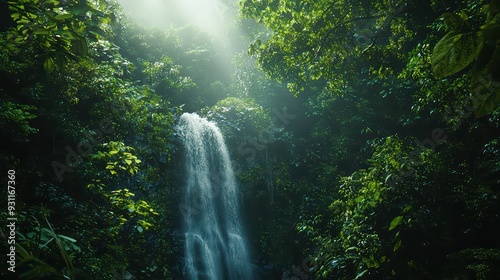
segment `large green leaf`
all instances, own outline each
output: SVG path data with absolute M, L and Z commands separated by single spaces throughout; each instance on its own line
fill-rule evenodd
M 494 108 L 500 104 L 500 83 L 492 81 L 491 75 L 487 77 L 481 76 L 477 76 L 473 81 L 471 85 L 472 87 L 472 94 L 471 98 L 475 113 L 475 117 L 480 117 L 491 112 Z
M 457 34 L 451 33 L 447 33 L 436 45 L 432 54 L 432 70 L 437 77 L 442 77 L 454 74 L 468 66 L 479 54 L 482 48 L 483 43 L 478 33 L 461 33 Z
M 471 30 L 468 27 L 466 19 L 463 17 L 454 13 L 446 13 L 442 15 L 445 23 L 450 29 L 453 32 L 463 32 L 461 33 Z
M 60 14 L 55 16 L 54 18 L 57 20 L 63 20 L 68 19 L 73 17 L 73 14 L 67 13 L 69 14 Z
M 55 66 L 52 57 L 49 56 L 45 58 L 43 66 L 45 71 L 48 73 L 52 72 L 53 71 Z
M 36 28 L 33 33 L 33 34 L 38 35 L 50 35 L 50 30 L 43 28 Z
M 395 217 L 391 222 L 390 225 L 389 230 L 393 230 L 396 227 L 402 222 L 403 218 L 403 216 L 399 216 Z
M 75 45 L 76 51 L 76 53 L 81 56 L 84 56 L 88 54 L 88 45 L 86 39 L 83 37 L 79 37 L 75 42 L 74 47 Z

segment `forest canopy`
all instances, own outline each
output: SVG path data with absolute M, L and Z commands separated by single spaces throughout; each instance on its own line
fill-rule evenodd
M 160 28 L 135 21 L 123 1 L 87 0 L 15 0 L 0 2 L 0 130 L 4 139 L 0 152 L 0 164 L 4 187 L 0 197 L 6 206 L 0 215 L 3 222 L 14 216 L 16 229 L 4 227 L 0 232 L 6 252 L 0 276 L 21 279 L 186 279 L 183 223 L 186 213 L 184 201 L 185 151 L 177 125 L 183 112 L 194 112 L 216 124 L 223 133 L 237 179 L 238 195 L 255 279 L 495 279 L 500 273 L 499 213 L 500 209 L 500 0 L 447 1 L 275 0 L 209 1 L 224 23 L 216 35 L 200 27 L 200 22 L 175 21 Z M 176 1 L 163 2 L 172 18 Z M 10 252 L 15 252 L 15 272 L 9 262 Z

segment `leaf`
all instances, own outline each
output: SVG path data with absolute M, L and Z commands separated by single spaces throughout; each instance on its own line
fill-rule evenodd
M 393 250 L 394 252 L 398 250 L 400 248 L 402 241 L 400 240 L 398 240 L 395 244 L 393 248 Z
M 54 18 L 57 20 L 63 20 L 68 19 L 73 17 L 73 14 L 67 13 L 69 14 L 60 14 L 55 16 Z
M 465 28 L 469 25 L 467 25 L 467 21 L 463 17 L 453 13 L 446 13 L 442 15 L 445 23 L 450 29 L 453 32 L 462 32 L 470 31 Z
M 500 24 L 495 22 L 490 22 L 480 27 L 481 31 L 482 37 L 486 42 L 490 41 L 491 42 L 496 42 L 499 38 L 500 40 Z
M 54 67 L 55 65 L 53 60 L 52 57 L 49 56 L 45 58 L 43 66 L 45 71 L 48 73 L 52 72 L 54 69 Z
M 500 83 L 492 81 L 491 75 L 487 77 L 478 76 L 473 80 L 472 87 L 474 89 L 471 98 L 473 102 L 474 113 L 476 117 L 479 117 L 489 113 L 500 103 Z
M 442 77 L 454 74 L 468 66 L 479 54 L 483 46 L 483 42 L 478 34 L 479 33 L 459 33 L 461 34 L 448 33 L 438 42 L 434 48 L 432 55 L 432 70 L 437 77 Z
M 84 37 L 80 37 L 76 42 L 75 47 L 76 47 L 76 51 L 78 54 L 82 56 L 86 56 L 88 53 L 88 46 L 87 42 Z
M 63 70 L 65 63 L 66 65 L 66 56 L 63 54 L 56 54 L 54 58 L 54 62 L 56 67 L 61 70 L 62 68 Z
M 21 18 L 21 14 L 19 13 L 13 13 L 12 15 L 11 13 L 11 18 L 15 21 L 16 21 Z
M 391 222 L 390 225 L 389 230 L 392 230 L 400 224 L 403 219 L 403 216 L 399 216 L 395 217 Z
M 352 246 L 348 248 L 347 247 L 346 251 L 354 250 L 355 251 L 359 251 L 359 248 L 355 246 Z
M 368 272 L 368 270 L 365 270 L 361 272 L 357 274 L 357 275 L 355 279 L 360 279 L 362 276 Z
M 388 174 L 390 175 L 387 175 L 385 179 L 385 183 L 387 183 L 390 178 L 391 178 L 393 174 Z
M 71 31 L 67 30 L 57 30 L 53 32 L 55 33 L 53 34 L 55 34 L 70 40 L 75 40 L 76 38 Z
M 50 35 L 50 31 L 44 28 L 37 28 L 33 33 L 33 34 L 38 35 Z
M 57 234 L 58 237 L 74 243 L 77 242 L 76 240 L 72 238 L 61 234 Z
M 364 196 L 358 196 L 355 200 L 356 203 L 360 203 L 365 200 Z
M 143 232 L 143 227 L 141 226 L 137 226 L 137 230 L 141 233 Z
M 77 16 L 82 15 L 86 12 L 85 8 L 79 7 L 75 7 L 77 8 L 73 8 L 70 12 L 72 12 L 70 13 Z

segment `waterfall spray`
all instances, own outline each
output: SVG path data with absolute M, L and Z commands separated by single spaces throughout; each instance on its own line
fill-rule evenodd
M 195 114 L 186 113 L 181 116 L 178 128 L 184 142 L 186 153 L 186 182 L 184 198 L 186 213 L 184 213 L 185 223 L 185 274 L 189 280 L 254 280 L 245 241 L 243 237 L 240 219 L 237 186 L 228 151 L 222 135 L 216 125 Z

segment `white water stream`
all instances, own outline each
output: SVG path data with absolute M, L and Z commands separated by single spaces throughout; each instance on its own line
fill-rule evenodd
M 181 116 L 178 128 L 184 142 L 186 154 L 186 181 L 183 212 L 185 220 L 185 272 L 187 279 L 194 280 L 254 280 L 246 245 L 242 233 L 242 229 L 239 212 L 239 206 L 237 186 L 228 151 L 222 135 L 216 125 L 195 114 L 186 113 Z

